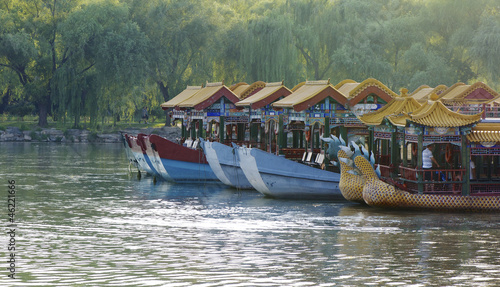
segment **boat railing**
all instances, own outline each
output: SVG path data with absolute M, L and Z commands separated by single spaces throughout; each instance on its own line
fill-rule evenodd
M 391 172 L 393 171 L 393 167 L 389 165 L 377 164 L 379 165 L 375 165 L 375 168 L 377 168 L 380 170 L 380 174 L 381 178 L 386 179 L 387 179 L 391 177 Z
M 457 112 L 464 114 L 477 114 L 482 112 L 482 118 L 500 118 L 500 105 L 483 104 L 467 105 L 461 104 L 459 105 L 450 105 L 449 108 L 454 111 Z
M 384 165 L 389 166 L 390 164 L 390 155 L 382 155 L 378 154 L 380 155 L 376 155 L 376 162 L 380 164 L 380 165 Z
M 260 148 L 261 143 L 257 141 L 238 141 L 231 139 L 226 139 L 225 141 L 224 139 L 224 144 L 230 146 L 234 143 L 239 146 L 243 146 L 250 147 Z
M 282 153 L 284 154 L 285 158 L 293 160 L 301 160 L 304 156 L 305 152 L 306 153 L 304 148 L 282 148 Z
M 470 193 L 476 195 L 490 195 L 488 196 L 495 195 L 500 196 L 500 182 L 487 182 L 475 181 L 471 181 L 470 186 Z
M 461 192 L 465 173 L 465 169 L 423 169 L 411 167 L 407 167 L 399 166 L 399 177 L 409 192 L 419 192 L 418 184 L 423 182 L 423 193 L 439 193 L 443 192 L 450 193 L 450 192 L 457 193 Z M 423 181 L 418 181 L 420 177 Z

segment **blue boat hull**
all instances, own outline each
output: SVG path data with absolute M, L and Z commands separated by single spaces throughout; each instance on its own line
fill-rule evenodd
M 220 181 L 229 186 L 241 189 L 253 189 L 253 187 L 245 176 L 239 164 L 236 153 L 232 147 L 216 142 L 202 142 L 202 146 L 207 160 L 211 168 Z
M 196 163 L 189 162 L 183 161 L 172 160 L 161 158 L 161 162 L 169 177 L 174 181 L 178 183 L 187 183 L 202 182 L 211 181 L 219 183 L 218 179 L 208 164 Z
M 241 147 L 237 149 L 241 167 L 245 175 L 254 188 L 263 194 L 267 196 L 279 198 L 324 199 L 344 200 L 339 188 L 340 174 L 319 169 L 305 165 L 256 149 Z

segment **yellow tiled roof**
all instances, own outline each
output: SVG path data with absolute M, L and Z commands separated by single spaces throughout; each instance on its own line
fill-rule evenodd
M 168 108 L 172 108 L 178 105 L 182 102 L 190 98 L 196 94 L 196 93 L 202 89 L 202 86 L 187 86 L 187 88 L 176 96 L 170 100 L 160 105 L 164 109 Z
M 250 85 L 246 83 L 239 83 L 230 87 L 230 90 L 240 98 L 240 96 Z
M 306 82 L 302 82 L 298 84 L 291 89 L 292 92 L 294 92 L 304 85 Z
M 335 86 L 336 89 L 347 97 L 349 97 L 351 91 L 357 88 L 357 87 L 361 84 L 352 80 L 344 80 Z
M 457 83 L 441 94 L 440 99 L 441 100 L 445 100 L 445 101 L 454 99 L 455 98 L 460 95 L 470 87 L 470 85 L 467 85 L 463 83 Z
M 359 119 L 364 123 L 368 125 L 380 125 L 386 116 L 390 120 L 399 123 L 399 116 L 412 112 L 421 107 L 421 106 L 416 100 L 411 97 L 405 96 L 407 97 L 397 97 L 392 100 L 384 106 L 378 110 L 373 112 L 362 115 Z M 406 118 L 402 125 L 404 126 L 406 123 Z
M 473 129 L 473 131 L 500 131 L 500 124 L 496 123 L 489 123 L 479 122 Z
M 256 90 L 264 88 L 266 85 L 266 83 L 262 81 L 257 81 L 250 85 L 244 90 L 239 94 L 236 95 L 240 98 L 238 99 L 245 99 L 247 98 L 255 92 Z
M 491 101 L 500 97 L 498 93 L 485 84 L 481 82 L 477 82 L 472 85 L 467 85 L 460 83 L 452 89 L 447 90 L 445 94 L 440 98 L 444 103 L 467 103 L 469 104 L 484 103 L 492 102 Z M 473 93 L 479 89 L 485 90 L 488 95 L 487 97 L 483 93 L 475 94 L 475 96 L 480 95 L 480 97 L 473 98 L 469 97 Z
M 470 124 L 477 123 L 481 118 L 481 113 L 474 115 L 466 115 L 454 112 L 449 109 L 440 101 L 430 101 L 419 109 L 410 114 L 411 120 L 416 123 L 427 126 L 436 127 L 456 127 L 465 126 Z
M 367 88 L 371 86 L 375 86 L 379 88 L 394 98 L 399 96 L 378 80 L 371 78 L 365 80 L 356 87 L 349 92 L 348 99 L 351 99 L 355 97 L 362 92 Z
M 229 93 L 233 93 L 225 86 L 224 86 L 222 82 L 217 82 L 219 83 L 207 83 L 205 87 L 199 91 L 193 96 L 182 102 L 177 106 L 182 107 L 191 107 L 191 108 L 203 102 L 208 99 L 222 88 L 226 87 Z M 237 97 L 234 93 L 232 94 Z
M 470 134 L 467 135 L 468 140 L 471 142 L 500 142 L 500 131 L 477 131 L 473 130 Z
M 429 95 L 433 94 L 433 93 L 438 95 L 444 92 L 447 88 L 448 87 L 444 85 L 440 85 L 434 88 L 432 88 L 426 85 L 422 85 L 409 95 L 420 103 L 424 103 L 425 102 L 429 99 Z
M 273 83 L 266 83 L 265 87 L 260 90 L 256 93 L 242 100 L 237 103 L 236 102 L 236 106 L 249 106 L 266 98 L 282 88 L 284 88 L 290 92 L 291 94 L 291 91 L 283 85 L 283 82 L 277 82 Z
M 305 102 L 310 99 L 311 99 L 318 94 L 324 90 L 328 88 L 335 89 L 328 81 L 307 81 L 306 83 L 290 95 L 277 102 L 273 103 L 273 107 L 291 108 L 296 105 Z

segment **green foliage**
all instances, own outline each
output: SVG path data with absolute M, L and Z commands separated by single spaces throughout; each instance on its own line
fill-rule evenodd
M 34 0 L 27 1 L 9 0 L 0 3 L 0 112 L 8 112 L 10 116 L 28 116 L 38 112 L 39 125 L 47 126 L 52 119 L 63 125 L 96 129 L 108 124 L 116 127 L 120 121 L 133 122 L 141 107 L 148 106 L 152 119 L 165 119 L 159 105 L 179 93 L 188 85 L 200 85 L 206 82 L 224 81 L 228 85 L 244 81 L 249 83 L 259 80 L 270 82 L 284 80 L 289 88 L 304 80 L 331 79 L 332 84 L 347 79 L 362 81 L 370 77 L 378 79 L 396 91 L 403 87 L 412 90 L 423 84 L 431 86 L 481 80 L 496 88 L 500 88 L 500 13 L 497 0 L 429 0 L 425 1 L 403 0 L 394 1 L 376 0 L 317 0 L 236 0 L 108 0 L 90 1 L 86 0 L 58 1 Z

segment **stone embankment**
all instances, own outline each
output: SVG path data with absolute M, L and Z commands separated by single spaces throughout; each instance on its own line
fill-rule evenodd
M 164 137 L 170 140 L 175 140 L 181 136 L 181 130 L 177 127 L 148 128 L 142 129 L 126 129 L 120 132 L 112 133 L 101 133 L 91 132 L 87 130 L 73 129 L 68 129 L 64 131 L 53 128 L 49 129 L 42 129 L 35 131 L 22 131 L 16 127 L 8 127 L 3 131 L 0 130 L 0 142 L 10 141 L 29 142 L 49 142 L 82 143 L 114 143 L 121 142 L 121 133 L 132 135 L 136 135 L 140 133 L 149 134 L 156 134 Z

